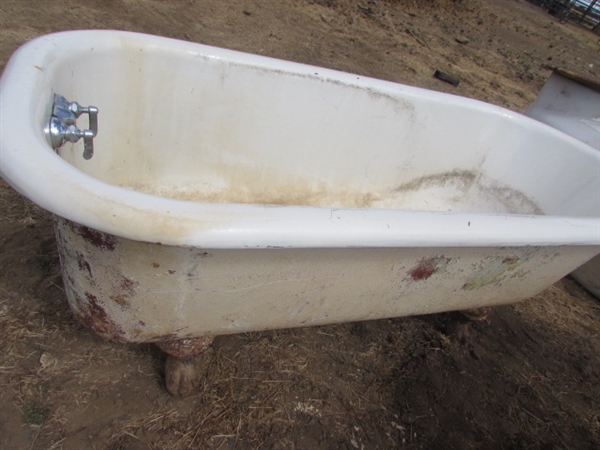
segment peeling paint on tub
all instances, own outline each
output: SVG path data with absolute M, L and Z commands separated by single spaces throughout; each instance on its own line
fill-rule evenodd
M 114 251 L 118 240 L 113 236 L 70 221 L 65 221 L 65 223 L 69 225 L 75 233 L 83 238 L 87 242 L 100 249 L 108 251 Z
M 130 304 L 129 299 L 136 295 L 136 289 L 139 285 L 138 281 L 122 276 L 121 275 L 121 279 L 116 283 L 116 289 L 114 289 L 117 293 L 110 296 L 110 299 L 114 301 L 120 305 L 124 309 L 129 308 Z
M 409 270 L 408 275 L 415 281 L 419 281 L 428 279 L 434 274 L 440 271 L 445 271 L 446 267 L 450 261 L 450 259 L 442 256 L 423 259 L 418 265 Z
M 138 326 L 133 328 L 132 331 L 136 336 L 139 336 L 144 333 L 146 327 L 146 323 L 142 320 L 138 320 L 137 323 Z
M 213 340 L 213 336 L 205 336 L 207 337 L 187 338 L 178 338 L 174 340 L 167 339 L 157 342 L 159 348 L 170 355 L 181 358 L 185 358 L 198 355 L 208 350 Z
M 90 277 L 90 279 L 93 279 L 93 275 L 89 264 L 86 260 L 83 254 L 79 252 L 77 252 L 77 258 L 78 266 L 80 271 L 87 271 Z
M 130 342 L 158 342 L 251 331 L 420 314 L 478 307 L 487 299 L 494 304 L 499 303 L 502 291 L 508 293 L 502 300 L 515 301 L 534 295 L 548 281 L 547 270 L 557 279 L 565 274 L 555 262 L 562 251 L 569 257 L 574 250 L 534 246 L 485 248 L 307 249 L 250 250 L 163 246 L 115 237 L 106 241 L 99 232 L 96 239 L 84 239 L 81 230 L 60 218 L 57 222 L 57 234 L 67 297 L 76 317 L 91 330 L 107 338 Z
M 125 333 L 117 324 L 113 322 L 101 303 L 95 295 L 89 292 L 84 292 L 85 298 L 81 297 L 79 293 L 75 288 L 73 291 L 77 304 L 73 311 L 78 320 L 91 330 L 100 335 L 107 338 L 119 340 L 125 340 Z

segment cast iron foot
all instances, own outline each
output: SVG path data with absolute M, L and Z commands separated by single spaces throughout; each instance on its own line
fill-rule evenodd
M 453 336 L 460 342 L 464 344 L 471 342 L 472 338 L 472 323 L 481 322 L 489 323 L 488 318 L 492 308 L 478 308 L 476 309 L 466 310 L 457 312 L 452 320 L 446 325 L 446 333 L 451 336 Z
M 194 357 L 186 358 L 179 358 L 169 355 L 166 360 L 165 367 L 165 385 L 167 390 L 172 396 L 184 398 L 190 395 L 195 390 L 199 383 L 199 376 L 193 363 Z
M 160 342 L 156 345 L 168 354 L 165 365 L 165 383 L 167 391 L 173 396 L 178 397 L 186 397 L 192 394 L 199 384 L 200 376 L 195 366 L 194 361 L 197 356 L 205 352 L 210 346 L 214 337 L 202 337 L 204 338 L 186 339 L 171 341 Z

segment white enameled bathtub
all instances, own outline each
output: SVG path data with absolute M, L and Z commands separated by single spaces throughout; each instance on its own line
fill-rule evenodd
M 524 114 L 576 138 L 600 151 L 600 81 L 565 69 L 554 68 L 546 83 L 535 101 Z M 587 290 L 600 299 L 600 254 L 570 274 L 584 286 Z
M 340 72 L 164 38 L 116 31 L 74 31 L 39 37 L 16 51 L 1 79 L 1 174 L 16 190 L 56 215 L 56 229 L 67 296 L 74 313 L 99 335 L 127 341 L 165 341 L 250 331 L 429 313 L 502 304 L 528 298 L 553 283 L 600 252 L 600 153 L 579 141 L 531 118 L 482 102 Z M 67 143 L 54 152 L 46 136 L 54 94 L 100 109 L 92 159 L 83 159 L 83 142 Z M 86 129 L 87 119 L 82 115 L 76 125 Z

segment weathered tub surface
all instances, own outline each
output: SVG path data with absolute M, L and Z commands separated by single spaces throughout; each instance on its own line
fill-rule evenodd
M 151 36 L 111 31 L 80 31 L 45 36 L 28 43 L 14 55 L 5 70 L 1 83 L 2 175 L 16 189 L 57 216 L 57 235 L 67 296 L 75 314 L 99 335 L 129 341 L 164 341 L 248 331 L 464 309 L 517 301 L 539 292 L 600 252 L 599 154 L 584 143 L 517 113 L 476 101 L 344 73 Z M 83 159 L 83 143 L 67 143 L 54 152 L 44 134 L 55 92 L 79 103 L 99 107 L 99 129 L 92 159 Z

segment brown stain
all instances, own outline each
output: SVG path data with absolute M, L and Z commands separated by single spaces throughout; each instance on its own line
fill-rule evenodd
M 88 272 L 90 279 L 94 278 L 93 277 L 90 265 L 89 264 L 86 260 L 84 255 L 82 253 L 78 252 L 77 253 L 77 259 L 79 270 Z
M 138 327 L 133 328 L 133 333 L 137 336 L 139 336 L 145 332 L 146 324 L 143 320 L 138 320 L 137 323 Z
M 431 257 L 433 258 L 424 259 L 416 266 L 408 272 L 408 275 L 415 281 L 427 280 L 441 268 L 442 264 L 444 265 L 449 262 L 449 258 L 439 257 Z
M 73 222 L 66 221 L 71 227 L 74 233 L 75 233 L 81 237 L 87 242 L 99 249 L 107 251 L 114 251 L 116 247 L 117 241 L 116 237 L 113 236 Z
M 504 264 L 508 266 L 512 266 L 517 264 L 519 262 L 519 258 L 515 257 L 507 257 L 503 259 L 502 264 Z
M 121 289 L 127 293 L 128 295 L 132 295 L 135 294 L 135 289 L 139 286 L 139 282 L 136 281 L 130 278 L 124 277 L 123 275 L 120 285 Z
M 114 301 L 118 304 L 124 309 L 129 308 L 130 306 L 129 298 L 133 297 L 136 293 L 136 288 L 139 286 L 139 282 L 129 278 L 123 276 L 119 283 L 118 290 L 119 290 L 118 294 L 112 295 L 111 294 L 110 299 Z
M 112 321 L 96 296 L 88 291 L 84 292 L 85 299 L 80 296 L 76 291 L 73 291 L 76 297 L 79 309 L 73 311 L 78 320 L 90 330 L 99 335 L 106 338 L 124 341 L 125 332 L 116 324 Z
M 393 192 L 400 193 L 409 193 L 431 188 L 455 188 L 466 192 L 474 186 L 480 190 L 481 195 L 494 199 L 502 204 L 508 213 L 519 214 L 527 214 L 542 215 L 543 211 L 538 205 L 521 192 L 511 188 L 503 184 L 497 180 L 487 179 L 477 172 L 465 170 L 454 170 L 452 171 L 419 177 L 397 187 Z
M 373 203 L 383 198 L 379 193 L 371 192 L 357 191 L 347 188 L 341 191 L 321 183 L 314 183 L 299 176 L 283 175 L 273 172 L 265 173 L 248 169 L 244 170 L 239 168 L 234 177 L 225 172 L 229 178 L 227 188 L 216 191 L 205 191 L 196 188 L 160 187 L 147 184 L 123 184 L 122 187 L 165 198 L 189 201 L 215 203 L 257 204 L 275 206 L 299 205 L 304 206 L 331 207 L 355 207 L 362 208 L 371 207 Z
M 409 273 L 413 280 L 418 281 L 427 279 L 431 277 L 437 270 L 434 264 L 430 261 L 424 261 L 414 268 Z
M 118 304 L 123 308 L 128 308 L 130 305 L 128 300 L 126 296 L 122 294 L 118 294 L 116 295 L 110 296 L 110 299 L 114 301 Z
M 154 262 L 151 264 L 153 268 L 159 268 L 160 266 L 160 264 L 155 262 Z

